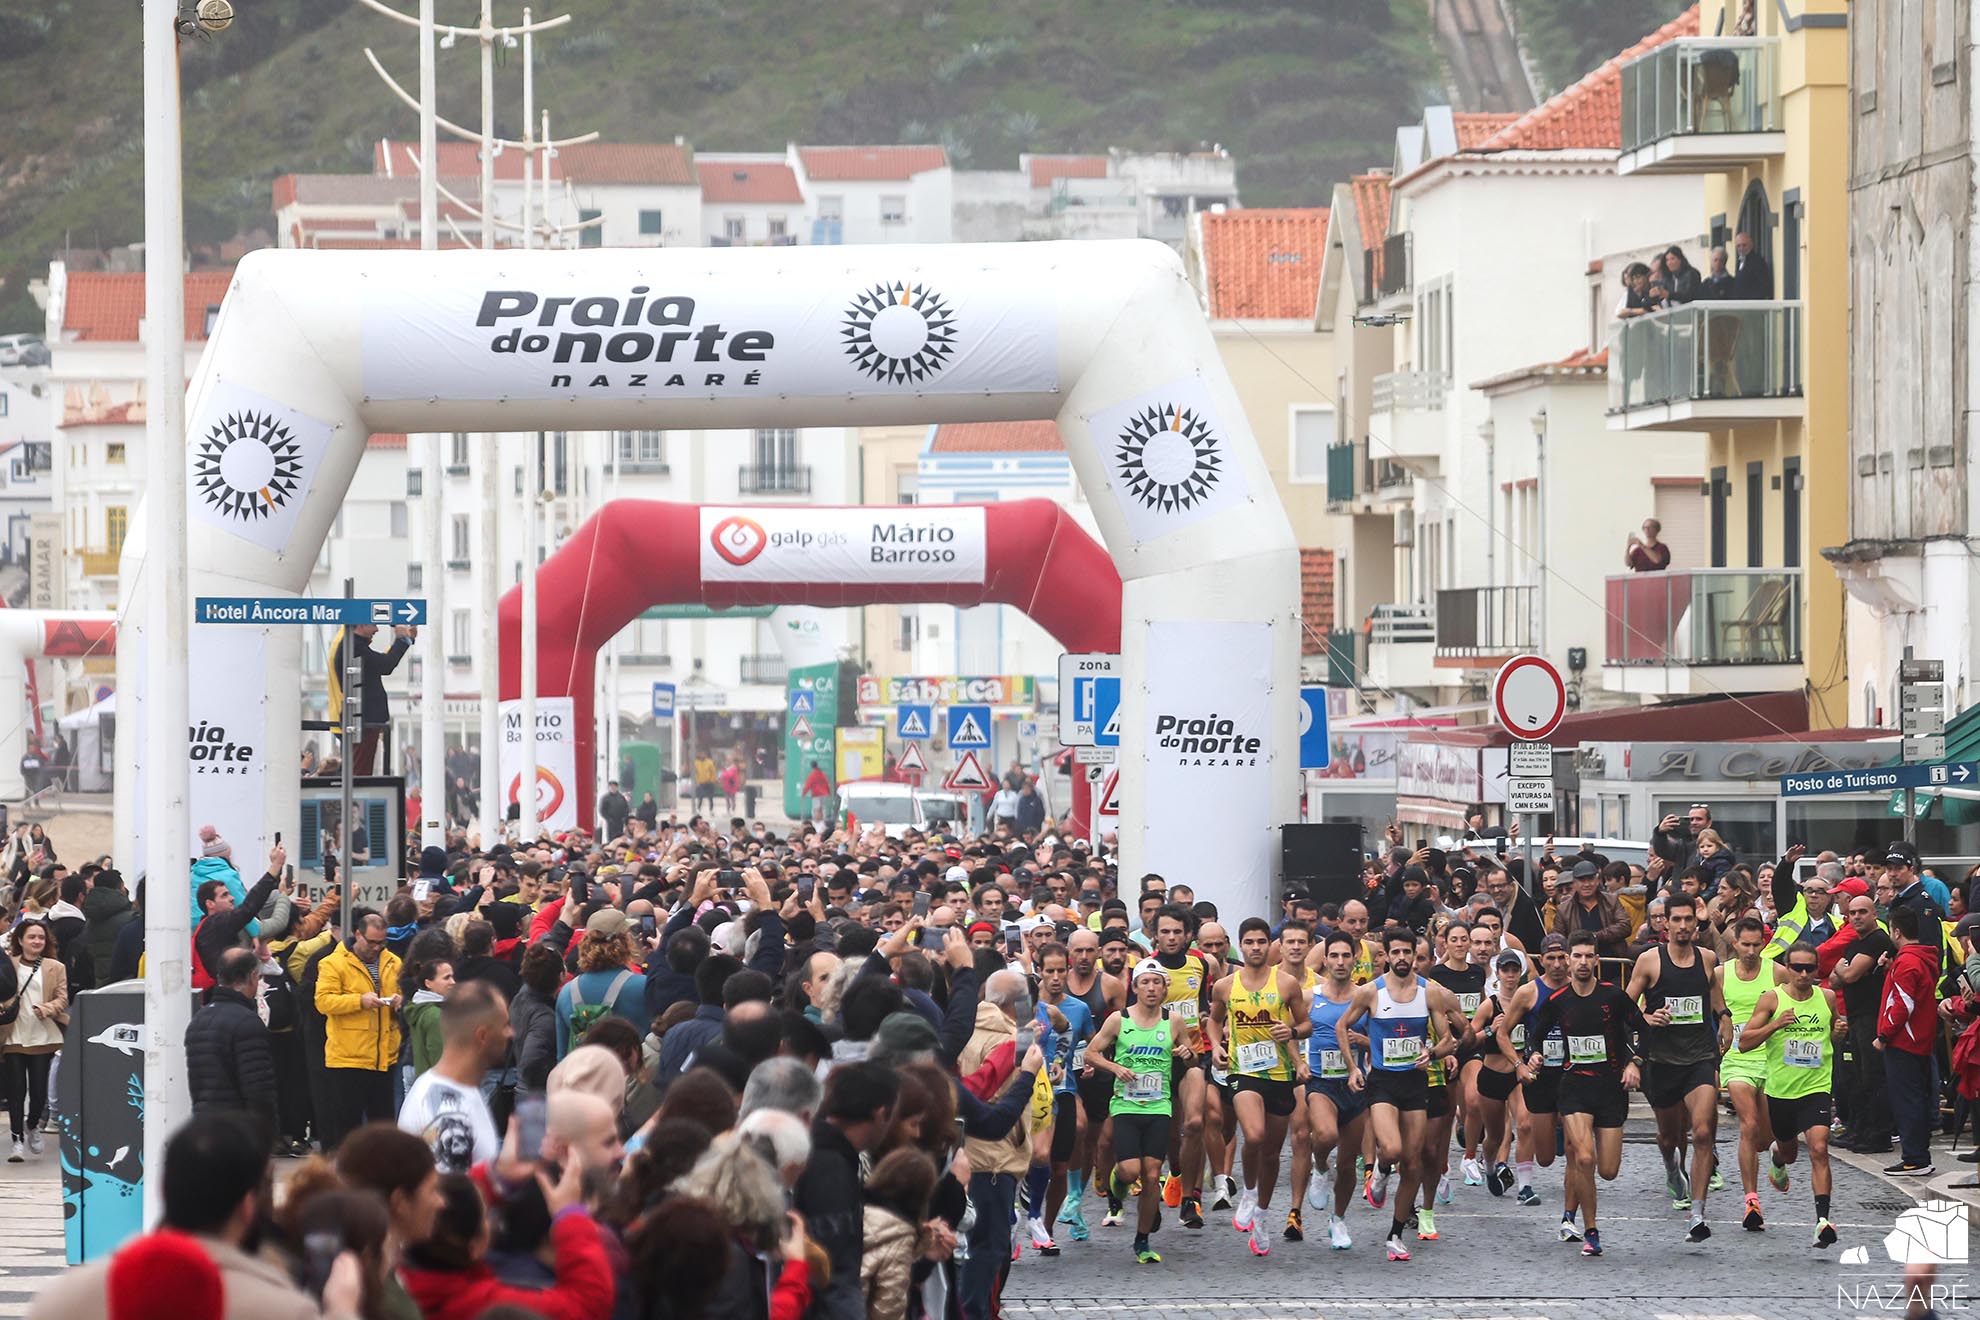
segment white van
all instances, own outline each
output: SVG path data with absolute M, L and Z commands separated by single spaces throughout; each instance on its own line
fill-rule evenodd
M 842 783 L 837 790 L 840 816 L 851 815 L 860 825 L 881 824 L 890 838 L 899 838 L 910 828 L 923 832 L 957 832 L 966 828 L 969 808 L 962 794 L 940 789 L 920 788 L 904 783 L 880 780 L 859 780 Z

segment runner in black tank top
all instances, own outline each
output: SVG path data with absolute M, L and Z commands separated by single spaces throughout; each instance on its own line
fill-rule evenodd
M 1075 1240 L 1086 1240 L 1076 1211 L 1093 1170 L 1113 1168 L 1112 1126 L 1109 1111 L 1114 1079 L 1099 1069 L 1086 1068 L 1078 1083 L 1079 1100 L 1088 1118 L 1083 1139 L 1075 1151 L 1068 1179 L 1067 1210 L 1061 1211 L 1060 1222 L 1068 1225 Z M 1084 928 L 1075 930 L 1067 939 L 1070 958 L 1068 992 L 1085 1003 L 1092 1015 L 1095 1032 L 1115 1010 L 1108 991 L 1108 975 L 1100 959 L 1100 936 Z M 1119 1225 L 1123 1206 L 1114 1198 L 1110 1182 L 1103 1174 L 1098 1183 L 1108 1195 L 1108 1214 L 1102 1225 Z M 1079 993 L 1075 987 L 1086 977 L 1091 977 L 1086 993 Z M 1125 998 L 1125 988 L 1116 983 L 1120 995 Z
M 1453 1197 L 1448 1171 L 1452 1132 L 1459 1109 L 1476 1107 L 1472 1100 L 1468 1075 L 1475 1075 L 1480 1054 L 1475 1041 L 1464 1043 L 1445 1067 L 1448 1106 L 1442 1115 L 1429 1121 L 1426 1132 L 1424 1205 L 1428 1206 L 1432 1199 L 1449 1205 Z M 1425 977 L 1451 991 L 1467 1024 L 1482 1001 L 1486 984 L 1486 969 L 1470 963 L 1470 926 L 1455 920 L 1441 935 L 1444 957 L 1427 971 Z M 1482 1178 L 1465 1177 L 1471 1186 L 1482 1182 Z
M 1674 1208 L 1692 1211 L 1686 1240 L 1696 1243 L 1710 1237 L 1704 1207 L 1717 1166 L 1713 1146 L 1717 1131 L 1718 1065 L 1726 1007 L 1715 974 L 1716 954 L 1697 947 L 1698 911 L 1693 897 L 1680 893 L 1665 898 L 1668 943 L 1645 951 L 1634 964 L 1626 993 L 1648 1013 L 1668 1019 L 1647 1029 L 1645 1044 L 1648 1063 L 1643 1089 L 1656 1117 L 1658 1146 L 1666 1164 L 1667 1186 Z M 1687 1141 L 1691 1146 L 1689 1168 L 1684 1157 Z

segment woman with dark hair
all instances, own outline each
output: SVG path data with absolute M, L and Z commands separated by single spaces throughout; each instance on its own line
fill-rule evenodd
M 629 1246 L 633 1253 L 635 1276 L 645 1281 L 643 1320 L 697 1320 L 710 1314 L 709 1304 L 727 1276 L 731 1251 L 729 1226 L 713 1204 L 700 1198 L 676 1194 L 653 1206 L 629 1229 Z
M 737 1097 L 725 1081 L 708 1068 L 691 1068 L 672 1083 L 656 1115 L 657 1122 L 663 1123 L 673 1119 L 685 1119 L 698 1123 L 713 1135 L 720 1135 L 736 1126 L 739 1108 Z
M 314 1260 L 310 1239 L 322 1236 L 335 1242 L 337 1251 L 350 1251 L 357 1259 L 363 1276 L 359 1320 L 391 1320 L 395 1313 L 388 1300 L 394 1292 L 402 1294 L 391 1272 L 390 1217 L 378 1195 L 372 1192 L 331 1187 L 310 1197 L 290 1218 L 295 1241 L 306 1263 Z
M 687 1174 L 711 1143 L 713 1136 L 701 1123 L 680 1117 L 651 1125 L 639 1150 L 627 1156 L 621 1177 L 613 1190 L 611 1204 L 600 1216 L 625 1234 L 641 1217 L 670 1196 L 672 1185 Z
M 581 1163 L 571 1159 L 555 1184 L 539 1171 L 535 1176 L 551 1216 L 550 1241 L 554 1250 L 555 1284 L 543 1289 L 513 1287 L 499 1280 L 486 1262 L 492 1234 L 485 1206 L 474 1182 L 465 1175 L 448 1175 L 438 1181 L 441 1205 L 429 1237 L 409 1250 L 400 1272 L 407 1292 L 425 1320 L 478 1320 L 491 1306 L 518 1305 L 547 1320 L 592 1320 L 612 1314 L 615 1285 L 597 1227 L 583 1206 Z
M 1701 274 L 1688 260 L 1678 245 L 1672 245 L 1658 258 L 1657 267 L 1666 287 L 1669 303 L 1682 304 L 1698 300 L 1701 292 Z
M 954 1168 L 964 1139 L 956 1118 L 955 1084 L 948 1073 L 931 1062 L 912 1064 L 900 1071 L 901 1089 L 896 1121 L 887 1139 L 890 1149 L 916 1149 L 926 1156 L 938 1172 L 921 1221 L 928 1233 L 924 1251 L 912 1264 L 911 1315 L 941 1316 L 960 1311 L 957 1264 L 951 1257 L 969 1207 L 965 1176 L 959 1179 Z M 908 1113 L 907 1102 L 910 1093 L 917 1095 L 918 1110 Z
M 409 981 L 416 987 L 414 995 L 401 1012 L 403 1031 L 411 1072 L 408 1084 L 437 1063 L 443 1047 L 440 1011 L 455 984 L 454 963 L 449 959 L 434 959 L 413 965 L 401 986 Z
M 14 1021 L 0 1029 L 0 1056 L 4 1057 L 7 1096 L 12 1140 L 9 1163 L 22 1163 L 29 1154 L 40 1156 L 43 1146 L 41 1129 L 46 1115 L 48 1083 L 53 1059 L 62 1047 L 69 1019 L 67 978 L 49 922 L 43 917 L 26 917 L 6 938 L 16 988 Z
M 530 945 L 520 967 L 521 988 L 511 1002 L 509 1011 L 518 1070 L 518 1093 L 522 1095 L 544 1095 L 549 1074 L 557 1061 L 555 1004 L 564 969 L 557 951 L 541 943 Z
M 935 1163 L 919 1150 L 904 1147 L 888 1154 L 875 1166 L 865 1185 L 861 1278 L 869 1320 L 892 1320 L 905 1315 L 919 1236 L 938 1177 Z
M 346 1137 L 337 1150 L 335 1168 L 347 1187 L 371 1191 L 383 1199 L 390 1223 L 386 1281 L 382 1294 L 385 1320 L 421 1320 L 421 1311 L 391 1271 L 404 1249 L 428 1240 L 443 1203 L 434 1156 L 422 1138 L 385 1121 L 363 1125 Z

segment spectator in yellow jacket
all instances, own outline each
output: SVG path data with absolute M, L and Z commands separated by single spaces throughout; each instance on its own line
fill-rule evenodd
M 326 1028 L 324 1091 L 318 1106 L 319 1127 L 326 1153 L 351 1131 L 370 1121 L 395 1121 L 396 1099 L 391 1072 L 397 1065 L 401 1044 L 397 1013 L 403 1001 L 399 989 L 400 959 L 385 947 L 388 936 L 385 918 L 374 911 L 354 913 L 354 933 L 320 963 L 314 1001 Z

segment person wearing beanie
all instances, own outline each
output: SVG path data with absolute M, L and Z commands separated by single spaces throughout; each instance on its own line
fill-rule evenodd
M 223 1320 L 225 1291 L 219 1269 L 193 1237 L 166 1229 L 136 1239 L 115 1254 L 110 1263 L 107 1278 L 108 1320 Z
M 232 896 L 234 906 L 241 906 L 246 896 L 247 888 L 234 864 L 231 846 L 211 823 L 201 826 L 198 832 L 200 856 L 192 865 L 190 884 L 193 897 L 189 919 L 195 928 L 205 914 L 200 907 L 196 897 L 201 885 L 210 880 L 222 880 Z M 250 920 L 245 932 L 250 938 L 260 934 L 259 922 Z

